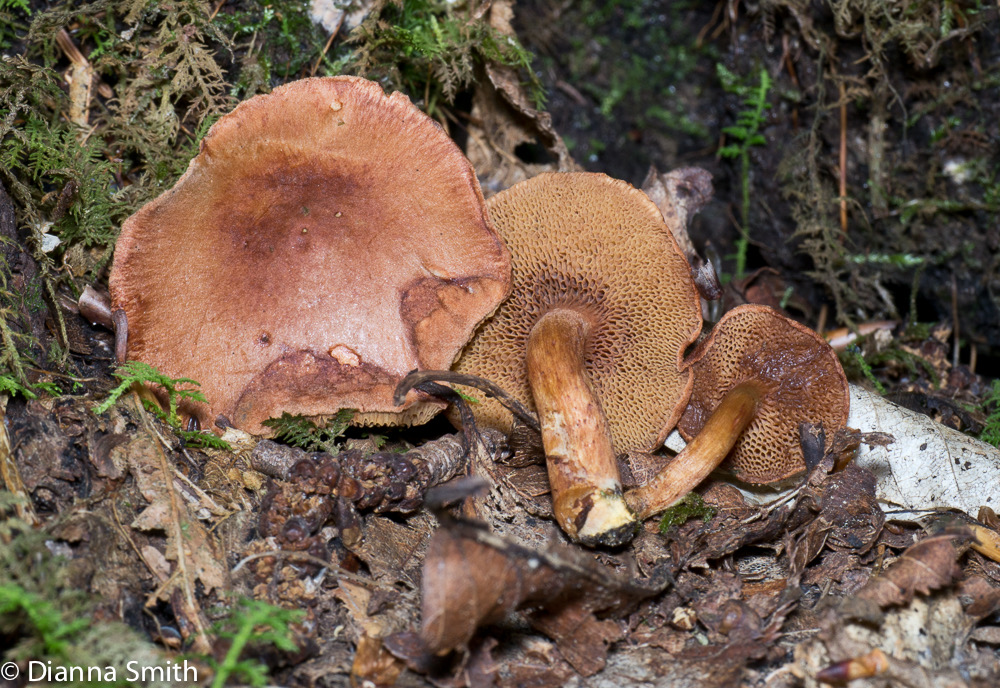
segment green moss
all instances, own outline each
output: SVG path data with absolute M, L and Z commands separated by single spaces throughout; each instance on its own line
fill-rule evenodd
M 496 63 L 521 70 L 536 107 L 543 107 L 544 91 L 531 68 L 532 56 L 514 37 L 501 33 L 470 13 L 470 8 L 459 9 L 444 0 L 401 0 L 397 3 L 378 2 L 360 26 L 350 35 L 351 54 L 343 59 L 344 68 L 384 82 L 422 101 L 422 107 L 429 115 L 438 116 L 441 105 L 451 102 L 461 90 L 471 85 L 476 75 L 476 67 L 485 63 Z
M 994 380 L 983 401 L 983 408 L 987 414 L 986 420 L 980 435 L 980 439 L 997 447 L 1000 447 L 1000 380 Z
M 315 74 L 322 75 L 340 72 L 325 50 L 328 37 L 324 29 L 311 21 L 309 11 L 311 3 L 307 0 L 271 0 L 262 2 L 240 3 L 233 11 L 224 6 L 213 20 L 218 29 L 229 38 L 234 50 L 242 52 L 237 77 L 230 90 L 231 95 L 241 100 L 270 90 L 272 84 Z
M 340 448 L 337 440 L 345 433 L 356 411 L 348 409 L 339 412 L 321 428 L 311 420 L 302 416 L 283 413 L 281 417 L 265 420 L 263 425 L 273 430 L 275 440 L 312 452 L 323 451 L 332 454 L 337 454 Z
M 26 19 L 31 12 L 28 0 L 0 0 L 0 51 L 6 50 L 12 46 L 19 36 L 23 34 L 27 28 Z
M 699 494 L 689 493 L 676 504 L 664 512 L 660 522 L 659 529 L 661 533 L 666 533 L 673 528 L 681 525 L 693 518 L 701 518 L 703 522 L 708 522 L 716 513 L 716 509 L 706 504 Z
M 866 358 L 859 346 L 855 344 L 851 344 L 842 352 L 838 353 L 839 359 L 847 377 L 852 380 L 862 378 L 868 381 L 879 393 L 884 395 L 886 392 L 885 388 L 874 374 L 871 364 Z
M 686 109 L 676 91 L 696 69 L 699 58 L 714 51 L 711 46 L 698 47 L 683 28 L 685 13 L 689 11 L 689 3 L 659 3 L 648 0 L 584 0 L 564 8 L 562 23 L 580 26 L 587 30 L 567 39 L 566 49 L 558 47 L 559 56 L 546 58 L 564 62 L 573 84 L 596 101 L 599 115 L 624 133 L 623 122 L 639 131 L 651 129 L 674 135 L 681 133 L 696 139 L 709 140 L 712 132 Z M 581 152 L 581 157 L 594 159 L 602 153 L 602 149 L 593 148 Z M 588 113 L 580 112 L 578 116 L 585 119 Z M 686 40 L 678 40 L 678 35 L 684 35 Z
M 125 667 L 127 662 L 134 661 L 146 666 L 154 666 L 162 661 L 162 656 L 156 648 L 122 623 L 93 622 L 95 602 L 71 580 L 71 566 L 63 558 L 52 555 L 47 546 L 55 539 L 50 531 L 30 526 L 12 514 L 18 500 L 9 493 L 0 491 L 0 627 L 0 635 L 5 641 L 0 651 L 0 664 L 11 661 L 24 662 L 28 661 L 51 662 L 53 667 Z M 119 671 L 115 682 L 101 683 L 110 686 L 126 686 L 124 672 Z M 93 685 L 85 681 L 72 680 L 59 683 L 72 688 Z
M 203 403 L 207 403 L 206 397 L 198 390 L 199 383 L 189 378 L 172 378 L 162 373 L 154 367 L 140 361 L 127 361 L 112 374 L 120 380 L 120 384 L 111 391 L 107 399 L 93 408 L 94 412 L 98 414 L 104 413 L 124 394 L 129 391 L 136 385 L 152 385 L 166 393 L 168 398 L 168 409 L 164 411 L 154 404 L 143 400 L 145 408 L 173 428 L 178 436 L 189 446 L 210 447 L 220 449 L 230 449 L 229 444 L 206 431 L 189 431 L 181 428 L 181 420 L 178 410 L 180 403 L 186 400 Z

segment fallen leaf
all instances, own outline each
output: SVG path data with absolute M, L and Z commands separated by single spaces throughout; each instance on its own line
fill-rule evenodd
M 541 552 L 529 549 L 468 522 L 450 521 L 432 536 L 424 563 L 421 635 L 429 651 L 440 654 L 466 645 L 479 627 L 495 622 L 516 609 L 530 607 L 538 624 L 552 629 L 558 644 L 562 644 L 586 671 L 598 666 L 606 653 L 606 643 L 614 634 L 609 628 L 587 618 L 595 611 L 622 610 L 639 600 L 662 591 L 667 583 L 663 580 L 639 583 L 626 579 L 578 550 L 553 545 Z
M 874 602 L 880 607 L 902 604 L 911 601 L 916 594 L 928 595 L 931 591 L 949 585 L 962 576 L 962 570 L 957 561 L 960 554 L 968 545 L 971 535 L 966 531 L 941 534 L 926 538 L 908 548 L 899 559 L 880 576 L 872 580 L 855 595 L 857 599 Z
M 404 663 L 395 657 L 383 647 L 382 639 L 365 634 L 359 638 L 351 670 L 350 681 L 352 688 L 387 688 L 394 685 L 404 667 Z
M 920 414 L 894 404 L 860 387 L 851 385 L 851 406 L 848 425 L 864 432 L 888 433 L 896 439 L 889 446 L 870 446 L 862 444 L 856 459 L 857 465 L 867 468 L 876 476 L 879 498 L 900 507 L 900 511 L 892 510 L 891 517 L 898 519 L 915 519 L 924 515 L 927 510 L 956 508 L 976 516 L 981 505 L 996 504 L 1000 482 L 1000 450 Z

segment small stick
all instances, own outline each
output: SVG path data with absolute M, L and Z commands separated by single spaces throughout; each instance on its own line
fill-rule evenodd
M 126 360 L 127 352 L 128 324 L 126 312 L 122 309 L 118 309 L 112 312 L 112 318 L 115 334 L 115 351 L 116 359 L 119 364 L 123 364 Z
M 822 334 L 824 331 L 826 322 L 828 318 L 828 307 L 825 302 L 821 307 L 815 331 Z
M 952 364 L 953 368 L 957 368 L 960 361 L 960 325 L 958 311 L 958 296 L 957 279 L 954 273 L 952 273 L 951 280 L 951 304 L 953 323 L 953 347 Z
M 541 427 L 537 417 L 520 402 L 512 397 L 495 383 L 477 376 L 450 371 L 421 371 L 413 370 L 397 386 L 394 397 L 394 404 L 402 405 L 405 395 L 413 388 L 425 382 L 435 381 L 472 387 L 478 389 L 495 399 L 537 433 L 541 433 Z
M 839 174 L 840 218 L 842 231 L 841 242 L 842 244 L 848 230 L 847 199 L 847 111 L 846 90 L 843 82 L 839 83 L 840 97 L 840 146 L 839 163 L 840 167 Z
M 89 62 L 76 46 L 66 29 L 61 29 L 56 35 L 56 42 L 73 65 L 70 72 L 70 120 L 84 131 L 78 132 L 78 137 L 82 136 L 89 127 L 89 111 L 94 75 L 93 69 Z
M 216 16 L 224 5 L 227 0 L 218 0 L 214 8 L 214 9 L 209 18 L 210 21 L 214 20 Z
M 346 12 L 342 11 L 333 30 L 332 31 L 319 57 L 318 57 L 311 70 L 310 76 L 315 76 L 322 61 L 332 44 L 332 43 L 338 34 L 343 22 Z

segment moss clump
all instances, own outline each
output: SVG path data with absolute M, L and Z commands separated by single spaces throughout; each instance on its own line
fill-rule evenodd
M 695 493 L 689 493 L 676 504 L 663 513 L 659 526 L 659 532 L 665 534 L 675 527 L 682 525 L 692 518 L 700 518 L 704 522 L 708 522 L 716 513 L 716 509 L 705 503 L 701 496 Z
M 502 33 L 472 13 L 470 8 L 456 9 L 453 4 L 440 0 L 402 0 L 398 2 L 377 2 L 361 25 L 351 35 L 350 43 L 353 53 L 344 60 L 345 68 L 388 83 L 391 87 L 422 99 L 422 108 L 432 116 L 440 117 L 442 104 L 451 102 L 461 90 L 470 86 L 474 79 L 476 67 L 486 63 L 495 63 L 519 69 L 526 75 L 530 92 L 538 108 L 543 104 L 544 92 L 538 79 L 531 70 L 532 55 L 512 36 Z

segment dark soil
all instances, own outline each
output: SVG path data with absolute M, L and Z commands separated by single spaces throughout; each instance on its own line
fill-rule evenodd
M 766 142 L 750 149 L 749 268 L 776 267 L 816 318 L 823 303 L 854 321 L 890 317 L 929 322 L 958 320 L 963 343 L 962 360 L 968 360 L 970 345 L 978 349 L 979 371 L 992 378 L 1000 374 L 1000 233 L 998 197 L 1000 146 L 1000 31 L 995 8 L 984 8 L 976 35 L 947 41 L 933 55 L 905 48 L 902 40 L 888 41 L 876 62 L 857 17 L 840 33 L 826 3 L 811 3 L 804 17 L 796 17 L 785 4 L 698 3 L 590 1 L 571 5 L 541 0 L 517 5 L 518 33 L 538 55 L 556 130 L 574 144 L 570 150 L 584 167 L 641 184 L 650 165 L 665 170 L 692 164 L 712 172 L 717 200 L 702 212 L 691 232 L 699 250 L 709 244 L 723 257 L 722 272 L 730 272 L 741 209 L 741 170 L 738 159 L 720 159 L 718 152 L 743 105 L 741 97 L 725 91 L 715 69 L 721 64 L 751 85 L 764 68 L 773 79 L 762 133 Z M 835 220 L 840 138 L 843 132 L 847 145 L 848 226 L 844 234 Z M 873 193 L 873 121 L 878 116 L 886 121 L 880 175 L 886 188 Z M 810 244 L 812 224 L 830 224 L 836 246 Z M 829 193 L 818 197 L 803 189 L 806 174 L 814 174 Z M 840 132 L 839 85 L 846 84 L 846 131 Z M 916 258 L 902 267 L 871 259 L 873 255 Z

